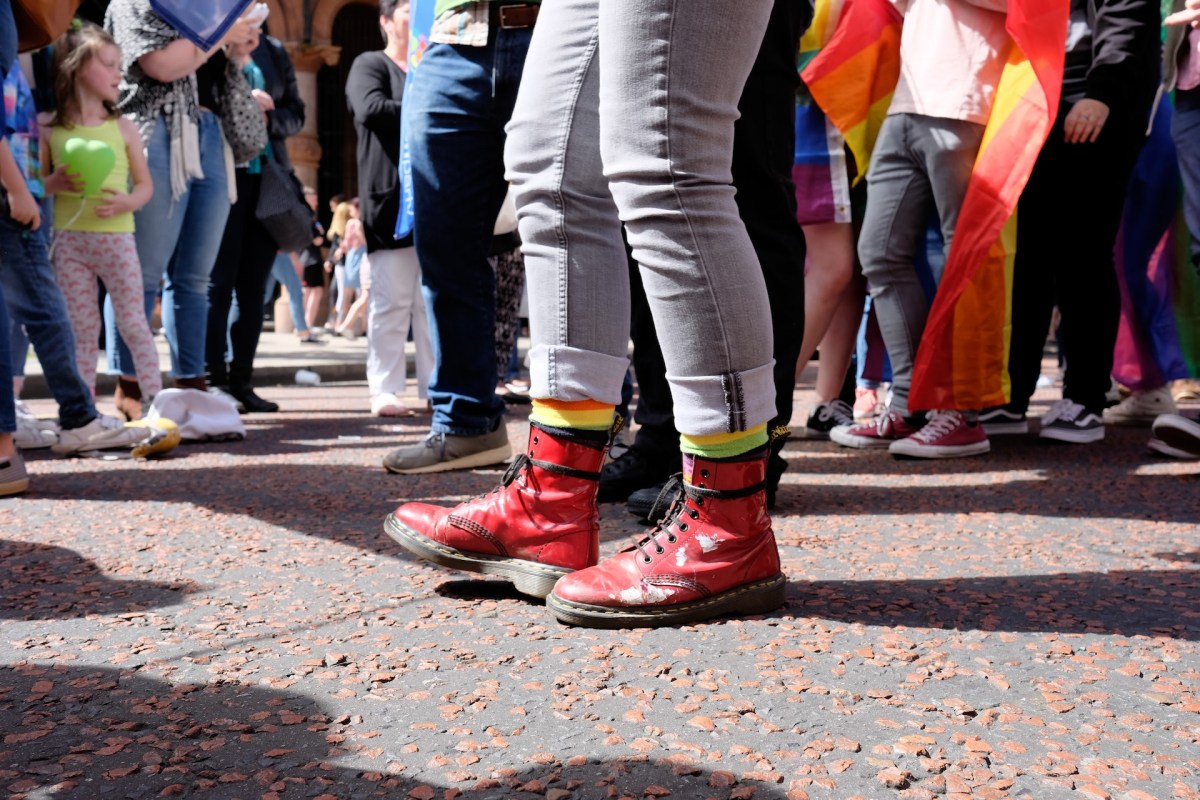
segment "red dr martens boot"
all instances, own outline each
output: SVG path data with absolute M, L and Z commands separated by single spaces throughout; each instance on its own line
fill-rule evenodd
M 598 520 L 597 495 L 600 473 L 611 437 L 607 431 L 595 435 L 595 441 L 587 441 L 588 433 L 563 435 L 531 423 L 528 448 L 510 466 L 500 487 L 485 495 L 450 509 L 423 503 L 405 503 L 386 518 L 385 532 L 406 549 L 430 562 L 462 570 L 502 576 L 511 580 L 520 592 L 540 598 L 547 596 L 562 575 L 598 563 Z
M 644 627 L 682 624 L 724 614 L 756 614 L 773 610 L 785 602 L 785 583 L 765 501 L 766 450 L 746 460 L 713 460 L 685 455 L 682 482 L 676 486 L 676 497 L 668 512 L 637 544 L 590 568 L 563 576 L 546 601 L 555 618 L 568 624 L 604 628 Z

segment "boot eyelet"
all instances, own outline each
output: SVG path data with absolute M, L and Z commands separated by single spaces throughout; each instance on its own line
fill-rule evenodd
M 704 498 L 702 497 L 697 497 L 695 500 L 696 505 L 699 506 L 703 506 L 704 504 Z
M 532 440 L 534 445 L 540 444 L 539 443 L 539 437 L 535 435 Z
M 678 525 L 679 530 L 682 532 L 688 532 L 688 524 L 684 522 L 680 522 Z
M 697 520 L 699 516 L 699 515 L 698 511 L 694 510 L 689 510 L 689 512 L 688 512 L 690 516 L 693 520 Z
M 655 550 L 657 554 L 662 555 L 665 551 L 665 549 L 660 546 L 656 546 Z
M 644 563 L 648 563 L 647 564 L 651 563 L 652 560 L 648 555 L 643 558 Z
M 702 469 L 701 474 L 702 478 L 706 478 L 710 477 L 710 472 L 706 469 Z M 536 443 L 536 438 L 535 441 Z
M 677 537 L 673 534 L 672 534 L 667 537 L 667 539 L 668 543 L 673 544 L 674 544 L 678 541 Z

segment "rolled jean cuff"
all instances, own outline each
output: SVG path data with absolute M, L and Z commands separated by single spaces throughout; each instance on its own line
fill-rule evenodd
M 774 359 L 762 366 L 746 371 L 708 377 L 679 377 L 667 376 L 675 406 L 675 425 L 682 435 L 706 435 L 744 431 L 768 422 L 776 416 L 774 372 Z
M 531 385 L 530 396 L 537 399 L 545 398 L 563 401 L 592 400 L 617 406 L 621 404 L 621 386 L 629 364 L 628 358 L 613 356 L 593 351 L 563 346 L 539 345 L 531 348 L 529 356 Z

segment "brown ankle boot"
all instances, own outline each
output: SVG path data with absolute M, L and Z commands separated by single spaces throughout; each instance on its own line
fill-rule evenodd
M 186 389 L 196 389 L 203 392 L 207 390 L 207 382 L 205 376 L 200 376 L 189 378 L 174 378 L 175 388 Z
M 138 381 L 119 376 L 113 399 L 117 411 L 128 423 L 142 418 L 142 395 Z
M 544 598 L 562 575 L 598 562 L 598 513 L 596 496 L 601 469 L 612 437 L 591 441 L 559 435 L 531 423 L 528 448 L 512 463 L 499 489 L 450 509 L 423 503 L 405 503 L 386 519 L 385 531 L 404 548 L 429 561 L 461 570 L 502 576 L 512 581 L 519 592 Z
M 784 604 L 785 583 L 766 505 L 766 448 L 747 459 L 711 459 L 685 455 L 675 500 L 666 516 L 634 545 L 592 567 L 567 574 L 557 582 L 546 604 L 559 621 L 581 626 L 605 628 L 645 627 L 684 624 L 724 614 L 762 614 Z

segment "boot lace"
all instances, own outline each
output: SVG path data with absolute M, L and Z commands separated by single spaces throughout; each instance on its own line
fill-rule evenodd
M 647 548 L 652 545 L 655 553 L 660 555 L 666 551 L 657 538 L 665 532 L 667 544 L 675 544 L 678 538 L 670 528 L 677 523 L 680 531 L 684 532 L 688 531 L 688 524 L 684 517 L 689 517 L 693 520 L 698 519 L 699 513 L 696 509 L 687 507 L 687 498 L 692 496 L 696 505 L 703 505 L 703 497 L 697 493 L 693 498 L 690 488 L 683 480 L 681 473 L 675 473 L 660 491 L 651 508 L 649 518 L 656 520 L 652 528 L 640 537 L 633 537 L 633 548 L 640 552 L 643 563 L 649 563 L 653 560 Z M 660 515 L 660 509 L 666 509 Z

